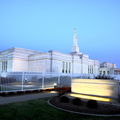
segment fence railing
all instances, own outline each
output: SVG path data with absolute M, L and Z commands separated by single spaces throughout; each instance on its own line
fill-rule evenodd
M 18 91 L 22 90 L 20 91 L 28 90 L 41 89 L 54 88 L 54 84 L 56 83 L 58 85 L 62 84 L 64 86 L 71 87 L 71 79 L 75 78 L 84 79 L 97 79 L 97 77 L 100 77 L 100 75 L 96 74 L 72 74 L 58 73 L 48 72 L 50 73 L 38 72 L 28 72 L 22 71 L 24 72 L 0 72 L 0 90 L 1 92 L 6 91 Z M 109 76 L 109 79 L 118 80 L 120 80 L 120 75 L 104 75 L 104 77 L 106 80 Z M 101 74 L 101 78 L 101 80 L 103 76 Z

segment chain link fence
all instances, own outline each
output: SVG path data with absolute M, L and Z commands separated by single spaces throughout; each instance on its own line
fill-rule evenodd
M 8 91 L 19 91 L 32 90 L 41 89 L 54 88 L 54 85 L 62 86 L 71 87 L 71 79 L 102 79 L 102 78 L 105 79 L 120 80 L 120 75 L 105 75 L 91 74 L 69 74 L 61 73 L 57 73 L 49 72 L 51 73 L 37 72 L 26 72 L 22 71 L 24 72 L 0 72 L 0 90 L 1 92 Z

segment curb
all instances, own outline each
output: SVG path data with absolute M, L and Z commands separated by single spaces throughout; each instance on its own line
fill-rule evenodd
M 115 117 L 120 116 L 120 114 L 113 115 L 109 115 L 99 114 L 95 114 L 85 113 L 72 111 L 63 109 L 64 108 L 59 108 L 53 105 L 49 102 L 51 99 L 54 99 L 52 98 L 50 98 L 47 102 L 49 105 L 57 109 L 68 112 L 73 113 L 85 115 L 96 116 L 109 117 L 113 117 L 117 116 Z

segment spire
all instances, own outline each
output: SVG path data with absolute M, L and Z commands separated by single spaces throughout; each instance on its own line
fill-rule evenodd
M 75 36 L 76 34 L 76 28 L 74 28 L 75 32 Z
M 77 44 L 77 37 L 76 32 L 76 28 L 74 28 L 75 33 L 74 38 L 74 43 L 72 48 L 72 52 L 79 52 L 79 48 Z

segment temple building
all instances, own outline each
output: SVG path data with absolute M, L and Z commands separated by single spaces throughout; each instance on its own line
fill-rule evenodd
M 77 43 L 77 39 L 76 30 L 75 28 L 75 34 L 73 38 L 74 42 L 72 49 L 72 52 L 68 53 L 70 54 L 65 54 L 58 51 L 54 51 L 52 50 L 45 53 L 37 51 L 29 50 L 21 48 L 13 47 L 15 48 L 8 49 L 4 51 L 0 52 L 0 71 L 22 71 L 28 71 L 33 72 L 31 71 L 38 72 L 50 72 L 69 73 L 73 73 L 92 74 L 120 74 L 120 69 L 116 68 L 116 64 L 106 62 L 102 63 L 99 62 L 99 60 L 93 59 L 89 59 L 89 56 L 79 52 L 79 48 Z

